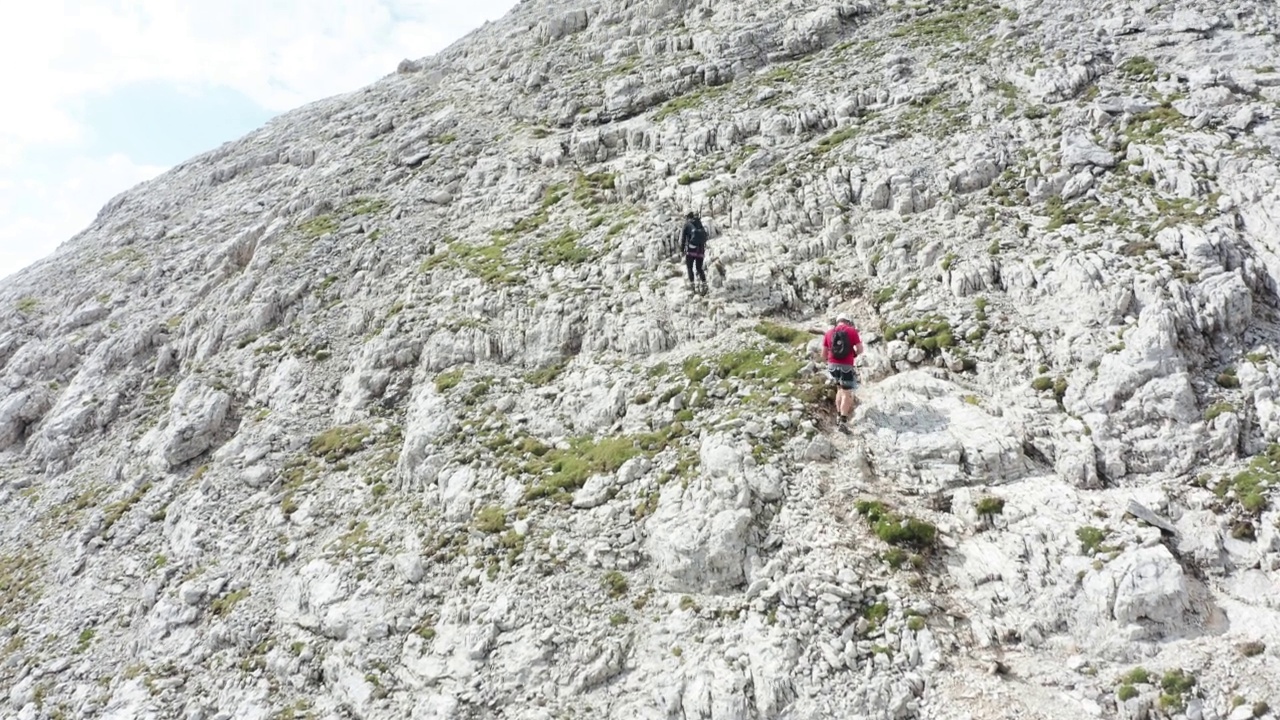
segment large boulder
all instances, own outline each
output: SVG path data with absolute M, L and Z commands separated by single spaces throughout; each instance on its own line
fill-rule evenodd
M 750 484 L 740 471 L 742 460 L 740 451 L 715 436 L 705 440 L 701 451 L 704 473 L 684 487 L 679 482 L 669 482 L 661 492 L 657 509 L 649 522 L 646 549 L 653 558 L 660 587 L 669 591 L 714 593 L 732 589 L 745 582 L 745 562 L 748 531 L 752 521 Z

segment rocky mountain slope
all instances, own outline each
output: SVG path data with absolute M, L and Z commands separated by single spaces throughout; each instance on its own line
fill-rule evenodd
M 903 718 L 1274 717 L 1280 683 L 1280 314 L 1280 83 L 1276 4 L 1259 0 L 795 3 L 778 0 L 526 0 L 501 21 L 360 91 L 302 108 L 113 199 L 87 231 L 0 288 L 0 716 L 22 718 Z M 830 431 L 828 390 L 809 364 L 812 334 L 839 310 L 852 311 L 870 343 L 852 437 Z M 668 246 L 685 208 L 699 209 L 712 228 L 712 293 L 691 297 Z

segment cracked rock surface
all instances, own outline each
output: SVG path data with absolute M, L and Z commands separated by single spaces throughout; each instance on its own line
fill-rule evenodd
M 407 60 L 367 89 L 305 106 L 112 199 L 89 228 L 0 288 L 0 717 L 22 718 L 297 718 L 762 720 L 776 718 L 1270 718 L 1280 701 L 1280 145 L 1277 5 L 1259 0 L 788 3 L 775 0 L 529 0 L 434 57 Z M 867 343 L 852 434 L 835 432 L 829 389 L 811 358 L 816 336 L 839 310 L 852 314 Z M 699 209 L 710 231 L 707 296 L 690 295 L 671 249 L 685 210 Z

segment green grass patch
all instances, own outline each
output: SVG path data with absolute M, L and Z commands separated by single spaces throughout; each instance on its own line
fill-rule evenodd
M 812 153 L 814 157 L 820 157 L 830 152 L 840 145 L 857 135 L 858 129 L 851 126 L 833 132 L 821 139 L 817 144 Z
M 110 504 L 103 508 L 104 515 L 100 532 L 104 534 L 133 507 L 140 502 L 153 485 L 147 481 L 127 497 L 119 501 Z
M 702 358 L 696 357 L 691 357 L 682 362 L 682 372 L 691 382 L 700 382 L 710 374 L 711 369 Z
M 494 534 L 503 532 L 507 530 L 506 517 L 505 511 L 500 507 L 491 505 L 484 508 L 477 512 L 474 524 L 476 528 L 482 532 L 489 534 Z
M 678 113 L 697 108 L 705 102 L 716 98 L 725 92 L 729 85 L 721 85 L 717 86 L 702 86 L 680 96 L 671 99 L 655 112 L 652 118 L 654 122 L 660 122 Z
M 1213 490 L 1220 497 L 1226 497 L 1229 493 L 1244 510 L 1255 515 L 1269 508 L 1268 494 L 1280 481 L 1280 444 L 1272 442 L 1264 452 L 1254 457 L 1246 468 L 1232 477 L 1219 483 Z
M 388 203 L 385 199 L 368 197 L 358 197 L 350 203 L 346 210 L 353 215 L 368 215 L 380 213 L 387 208 Z
M 1153 81 L 1157 79 L 1157 68 L 1154 62 L 1144 56 L 1134 56 L 1126 59 L 1117 67 L 1118 71 L 1127 78 L 1137 81 Z
M 909 321 L 885 327 L 884 338 L 905 340 L 909 345 L 922 349 L 930 356 L 934 356 L 944 349 L 953 346 L 954 342 L 951 325 L 946 319 L 939 316 L 931 316 L 926 318 Z
M 865 518 L 875 534 L 883 541 L 891 545 L 924 549 L 931 547 L 934 543 L 937 532 L 936 527 L 930 523 L 908 516 L 900 516 L 880 501 L 858 501 L 855 506 L 856 511 Z
M 1130 142 L 1151 143 L 1162 138 L 1167 130 L 1184 127 L 1188 121 L 1177 110 L 1167 105 L 1161 105 L 1142 113 L 1135 114 L 1130 121 L 1125 131 L 1125 136 Z M 1185 201 L 1193 201 L 1187 197 Z
M 575 179 L 573 191 L 573 198 L 579 205 L 589 209 L 599 203 L 602 199 L 604 191 L 613 190 L 617 181 L 615 173 L 600 172 L 588 174 L 579 173 Z
M 213 614 L 221 617 L 229 614 L 238 603 L 250 596 L 250 590 L 246 587 L 216 599 L 211 604 L 210 609 Z
M 77 646 L 72 653 L 76 654 L 83 654 L 89 647 L 96 634 L 95 628 L 86 628 L 79 633 Z
M 567 367 L 569 361 L 565 360 L 561 360 L 528 373 L 524 377 L 525 381 L 531 385 L 539 387 L 548 385 L 561 375 Z
M 489 243 L 482 245 L 474 245 L 456 240 L 449 242 L 444 250 L 439 251 L 426 259 L 420 266 L 420 270 L 425 273 L 441 269 L 458 269 L 477 277 L 487 283 L 495 285 L 508 285 L 517 284 L 522 280 L 518 268 L 506 258 L 506 251 L 512 240 L 505 237 L 495 237 Z
M 716 361 L 717 369 L 721 377 L 731 377 L 765 379 L 781 382 L 795 378 L 806 365 L 805 361 L 785 354 L 759 348 L 750 348 L 725 354 Z
M 324 214 L 303 222 L 299 227 L 304 236 L 311 238 L 316 238 L 334 232 L 338 226 L 337 220 L 331 214 Z
M 582 234 L 571 228 L 567 228 L 556 237 L 541 244 L 536 251 L 536 257 L 539 262 L 550 265 L 578 265 L 592 261 L 596 257 L 596 253 L 589 248 L 579 245 L 578 241 Z
M 463 378 L 464 374 L 463 369 L 459 368 L 454 370 L 444 372 L 437 375 L 434 382 L 437 393 L 443 393 L 457 386 Z
M 330 463 L 335 463 L 364 449 L 364 441 L 370 434 L 370 430 L 367 426 L 360 424 L 352 425 L 335 427 L 318 434 L 310 443 L 308 449 L 311 454 Z
M 525 492 L 525 500 L 549 497 L 564 502 L 570 501 L 572 491 L 579 489 L 592 475 L 616 472 L 627 460 L 642 455 L 650 457 L 662 451 L 687 432 L 682 422 L 676 422 L 658 430 L 643 434 L 596 438 L 585 436 L 569 439 L 569 449 L 540 447 L 520 468 L 521 472 L 539 477 Z
M 775 342 L 786 345 L 803 345 L 807 343 L 810 334 L 804 331 L 764 320 L 759 323 L 753 328 L 755 332 Z
M 889 36 L 905 40 L 912 47 L 936 47 L 942 44 L 959 44 L 970 43 L 988 31 L 1000 20 L 1015 17 L 1016 13 L 993 5 L 976 3 L 972 5 L 958 6 L 953 11 L 937 11 L 926 14 L 894 28 Z

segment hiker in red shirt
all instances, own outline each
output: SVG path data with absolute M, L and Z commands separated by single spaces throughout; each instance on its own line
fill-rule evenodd
M 824 357 L 828 365 L 828 373 L 837 385 L 836 403 L 837 419 L 837 427 L 841 432 L 848 433 L 848 421 L 854 411 L 855 399 L 853 392 L 860 386 L 855 365 L 856 358 L 863 353 L 863 345 L 858 332 L 847 314 L 841 313 L 837 316 L 835 326 L 825 334 L 823 341 Z

